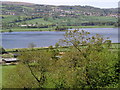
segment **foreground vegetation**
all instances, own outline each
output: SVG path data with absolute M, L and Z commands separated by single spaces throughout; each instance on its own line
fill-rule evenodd
M 82 33 L 76 30 L 74 31 L 67 31 L 65 35 L 65 39 L 64 40 L 60 40 L 59 45 L 57 42 L 56 46 L 56 50 L 51 47 L 48 48 L 50 49 L 46 49 L 41 51 L 32 50 L 34 51 L 27 51 L 21 52 L 21 54 L 19 57 L 20 61 L 18 65 L 17 65 L 12 69 L 6 73 L 4 71 L 6 78 L 4 79 L 8 80 L 3 84 L 3 88 L 118 88 L 119 84 L 119 64 L 118 51 L 114 51 L 114 52 L 108 49 L 111 47 L 111 41 L 106 39 L 98 34 L 94 36 L 90 37 L 89 34 L 91 33 L 82 31 Z M 62 46 L 69 47 L 69 50 L 64 52 L 61 56 L 59 49 L 61 45 Z M 3 66 L 4 70 L 7 66 Z M 113 47 L 116 45 L 112 46 Z

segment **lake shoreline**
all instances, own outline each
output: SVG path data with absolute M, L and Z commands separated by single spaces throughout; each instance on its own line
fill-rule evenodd
M 55 30 L 54 26 L 53 28 L 16 28 L 8 29 L 4 29 L 0 31 L 1 33 L 4 32 L 19 32 L 28 31 L 26 32 L 33 31 L 58 31 L 56 30 Z M 74 29 L 83 28 L 117 28 L 119 27 L 109 26 L 63 26 L 69 29 L 73 29 L 74 27 Z M 60 30 L 62 31 L 66 31 L 67 30 Z M 59 31 L 60 31 L 59 29 L 58 32 Z

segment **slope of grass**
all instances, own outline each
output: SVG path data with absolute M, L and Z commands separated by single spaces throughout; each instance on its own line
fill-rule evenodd
M 29 23 L 36 24 L 36 22 L 39 24 L 44 24 L 42 25 L 47 24 L 52 24 L 52 22 L 46 21 L 42 18 L 37 18 L 39 19 L 34 19 L 26 21 L 26 23 L 27 23 L 31 24 Z
M 117 18 L 113 17 L 100 16 L 85 16 L 83 17 L 87 20 L 85 21 L 90 21 L 103 22 L 116 22 L 117 20 Z
M 13 72 L 11 71 L 17 66 L 12 65 L 14 66 L 11 65 L 9 66 L 2 66 L 2 85 L 4 88 L 6 84 L 7 86 L 7 82 L 10 80 L 6 79 L 8 76 L 9 72 Z
M 13 21 L 19 17 L 17 16 L 9 15 L 5 15 L 5 18 L 2 19 L 3 22 L 9 22 Z
M 0 90 L 2 87 L 2 66 L 0 64 Z
M 11 29 L 13 32 L 17 32 L 28 31 L 55 31 L 55 28 L 14 28 L 10 29 L 2 29 L 1 32 L 9 32 Z

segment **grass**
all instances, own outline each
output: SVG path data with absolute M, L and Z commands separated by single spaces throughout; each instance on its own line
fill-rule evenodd
M 34 48 L 16 48 L 10 49 L 6 49 L 7 52 L 16 53 L 16 49 L 17 50 L 21 52 L 22 51 L 32 51 L 41 50 L 39 51 L 44 50 L 50 49 L 47 47 L 36 47 Z M 116 50 L 120 49 L 120 43 L 112 43 L 111 48 L 110 46 L 110 50 Z M 68 51 L 71 50 L 67 47 L 59 47 L 58 50 L 61 52 Z M 54 47 L 53 49 L 55 49 Z
M 2 66 L 0 64 L 0 90 L 2 87 Z
M 88 21 L 93 21 L 97 22 L 95 21 L 100 22 L 110 22 L 108 21 L 113 22 L 113 21 L 116 22 L 117 20 L 117 18 L 113 17 L 100 16 L 82 16 Z
M 27 23 L 31 24 L 29 23 L 36 24 L 36 22 L 39 24 L 44 24 L 42 25 L 46 24 L 44 25 L 48 24 L 46 25 L 51 24 L 53 24 L 51 22 L 47 21 L 46 22 L 43 18 L 39 18 L 37 19 L 33 19 L 25 22 Z
M 117 18 L 113 17 L 99 16 L 87 16 L 81 15 L 77 18 L 71 17 L 62 17 L 53 19 L 52 17 L 47 18 L 47 21 L 44 20 L 44 18 L 39 18 L 25 21 L 17 22 L 19 24 L 27 23 L 28 24 L 32 24 L 30 23 L 35 24 L 37 22 L 39 24 L 44 24 L 42 25 L 46 24 L 44 25 L 54 24 L 52 23 L 57 24 L 57 23 L 60 24 L 67 25 L 67 23 L 76 24 L 74 23 L 78 23 L 93 22 L 117 22 Z M 16 20 L 14 19 L 18 19 L 19 16 L 16 15 L 0 15 L 6 17 L 1 20 L 4 22 L 10 22 Z M 27 17 L 25 16 L 20 16 L 22 18 Z
M 11 30 L 14 32 L 18 32 L 27 31 L 55 31 L 55 28 L 12 28 L 14 29 L 4 29 L 0 31 L 3 32 L 9 32 Z
M 38 51 L 41 50 L 39 51 L 44 50 L 48 50 L 50 48 L 46 47 L 47 48 L 41 47 L 37 47 L 35 48 L 18 48 L 10 49 L 6 49 L 7 52 L 16 53 L 18 53 L 24 51 Z M 70 49 L 67 47 L 59 47 L 58 49 L 60 52 L 67 51 Z M 51 49 L 55 49 L 57 48 L 53 48 Z M 18 52 L 15 51 L 18 50 Z
M 112 44 L 111 48 L 118 49 L 120 49 L 120 43 L 112 43 Z
M 5 18 L 1 20 L 4 22 L 9 22 L 13 21 L 18 18 L 18 16 L 8 15 L 4 15 Z
M 10 80 L 6 79 L 8 76 L 9 72 L 13 72 L 11 71 L 17 66 L 11 65 L 9 66 L 2 66 L 2 86 L 4 86 L 8 84 L 6 83 Z
M 64 27 L 71 28 L 114 28 L 114 26 L 66 26 Z
M 66 23 L 75 23 L 73 24 L 78 23 L 92 22 L 116 22 L 117 20 L 117 18 L 113 17 L 99 16 L 90 16 L 80 15 L 80 16 L 76 18 L 72 17 L 64 17 L 58 18 L 52 19 L 54 18 L 49 18 L 48 22 L 49 21 L 56 23 L 64 23 L 66 26 Z

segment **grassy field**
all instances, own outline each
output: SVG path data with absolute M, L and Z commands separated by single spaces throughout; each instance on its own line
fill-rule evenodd
M 66 26 L 64 27 L 73 28 L 116 28 L 113 26 Z
M 21 51 L 29 51 L 42 50 L 46 50 L 50 48 L 47 47 L 37 47 L 33 48 L 18 48 L 10 49 L 6 49 L 7 52 L 11 52 L 16 53 L 16 50 Z M 119 50 L 120 48 L 120 43 L 112 43 L 112 46 L 111 44 L 110 50 Z M 67 51 L 70 50 L 68 47 L 60 47 L 57 49 L 61 52 Z M 53 49 L 55 49 L 54 46 Z
M 24 21 L 22 20 L 20 22 L 16 22 L 14 21 L 18 19 L 22 18 L 20 19 L 27 18 L 25 17 L 29 18 L 31 16 L 24 16 L 8 15 L 0 15 L 4 17 L 3 19 L 2 17 L 2 21 L 5 25 L 10 24 L 14 24 L 14 23 L 16 24 L 22 25 L 26 24 L 30 24 L 43 25 L 48 25 L 48 26 L 52 24 L 58 24 L 58 26 L 64 25 L 64 27 L 71 28 L 116 28 L 113 26 L 76 26 L 81 24 L 78 23 L 82 23 L 95 22 L 117 22 L 117 18 L 113 17 L 97 16 L 85 16 L 81 15 L 81 16 L 77 18 L 71 17 L 66 17 L 54 18 L 50 17 L 46 19 L 48 20 L 45 20 L 45 18 L 36 18 Z M 10 26 L 9 29 L 2 29 L 1 32 L 9 32 L 10 30 L 15 32 L 18 31 L 54 31 L 56 27 L 55 25 L 54 27 L 44 28 L 30 28 L 20 27 L 22 28 L 18 27 L 17 28 L 15 27 L 11 28 Z M 69 24 L 71 25 L 75 25 L 73 26 L 68 26 Z M 11 22 L 15 22 L 13 23 L 9 23 Z M 76 24 L 77 23 L 79 24 Z
M 42 18 L 38 18 L 40 19 L 35 19 L 27 21 L 25 22 L 28 23 L 36 24 L 36 22 L 39 24 L 44 24 L 42 25 L 46 24 L 49 25 L 47 24 L 52 24 L 52 22 L 46 21 Z
M 18 32 L 27 31 L 55 31 L 55 29 L 53 28 L 15 28 L 11 29 L 6 29 L 0 31 L 3 32 L 9 32 L 11 30 L 14 32 Z
M 2 66 L 0 64 L 0 90 L 2 87 Z
M 13 72 L 11 71 L 17 66 L 11 65 L 9 66 L 2 66 L 2 85 L 4 88 L 4 86 L 8 84 L 6 83 L 10 80 L 7 79 L 9 72 Z
M 5 18 L 2 19 L 2 21 L 7 23 L 8 22 L 14 21 L 14 20 L 18 18 L 18 16 L 8 15 L 3 15 Z
M 117 21 L 117 18 L 113 17 L 100 16 L 83 16 L 83 18 L 87 19 L 84 21 L 93 21 L 104 22 L 108 22 L 111 21 L 109 22 L 114 21 L 114 22 Z
M 66 25 L 71 23 L 71 25 L 76 25 L 76 23 L 81 23 L 94 22 L 102 22 L 100 23 L 105 22 L 117 22 L 117 18 L 113 17 L 99 16 L 88 16 L 80 15 L 80 16 L 76 18 L 72 17 L 63 17 L 57 18 L 47 17 L 47 21 L 44 17 L 42 18 L 30 19 L 29 21 L 29 19 L 25 21 L 23 20 L 22 20 L 19 22 L 13 22 L 17 24 L 21 24 L 21 25 L 25 23 L 30 24 L 36 24 L 37 23 L 39 25 L 43 24 L 44 25 L 56 24 L 61 25 Z M 8 23 L 11 22 L 15 21 L 17 19 L 22 19 L 27 17 L 28 18 L 30 17 L 28 16 L 24 16 L 10 15 L 0 15 L 4 17 L 3 19 L 2 17 L 2 22 Z M 81 24 L 77 24 L 79 25 Z

